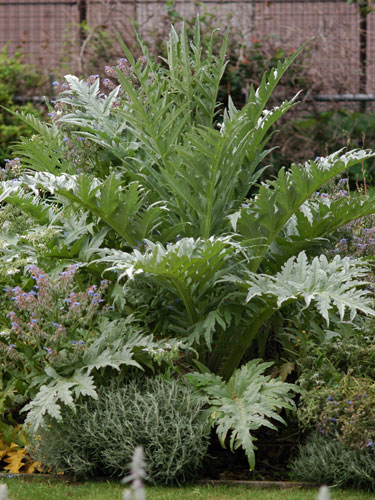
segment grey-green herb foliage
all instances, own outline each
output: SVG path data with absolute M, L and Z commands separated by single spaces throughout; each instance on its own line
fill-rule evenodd
M 354 449 L 332 438 L 328 438 L 317 433 L 313 433 L 309 437 L 305 445 L 300 447 L 298 455 L 292 465 L 292 479 L 299 481 L 309 481 L 347 488 L 360 489 L 371 491 L 375 491 L 375 455 L 373 447 L 361 449 Z
M 120 86 L 103 99 L 98 79 L 90 83 L 70 75 L 65 78 L 70 88 L 59 97 L 59 119 L 48 125 L 26 116 L 22 118 L 38 131 L 38 139 L 22 141 L 16 152 L 29 169 L 20 181 L 2 184 L 0 199 L 16 204 L 29 213 L 38 213 L 37 207 L 43 203 L 37 193 L 48 193 L 49 204 L 84 215 L 88 224 L 102 235 L 90 252 L 79 249 L 83 239 L 74 242 L 75 252 L 63 254 L 74 260 L 87 262 L 90 270 L 119 272 L 121 287 L 116 288 L 116 304 L 142 316 L 144 324 L 162 338 L 179 337 L 191 344 L 198 354 L 200 365 L 229 382 L 254 340 L 261 340 L 262 326 L 276 313 L 291 304 L 322 315 L 328 324 L 332 315 L 343 321 L 348 311 L 352 319 L 358 311 L 372 315 L 370 297 L 361 288 L 366 269 L 359 261 L 337 256 L 331 263 L 323 256 L 311 260 L 310 249 L 321 245 L 322 239 L 353 219 L 374 213 L 375 206 L 371 199 L 341 198 L 336 200 L 310 199 L 313 193 L 329 180 L 373 155 L 367 151 L 336 152 L 327 157 L 281 169 L 276 178 L 257 186 L 271 126 L 297 102 L 295 97 L 267 110 L 269 98 L 279 81 L 298 55 L 299 51 L 264 75 L 258 89 L 250 88 L 248 105 L 238 111 L 232 103 L 220 114 L 217 105 L 217 91 L 225 66 L 226 36 L 218 56 L 213 53 L 214 33 L 205 51 L 201 46 L 198 20 L 190 42 L 184 27 L 179 35 L 172 27 L 168 44 L 168 54 L 163 66 L 151 58 L 140 39 L 144 57 L 136 62 L 126 47 L 127 71 L 116 71 Z M 109 153 L 112 160 L 98 165 L 94 173 L 78 173 L 67 155 L 63 140 L 66 132 L 76 134 Z M 33 190 L 37 200 L 32 206 L 21 190 L 23 186 Z M 231 429 L 240 436 L 236 424 L 228 417 Z M 249 440 L 238 436 L 243 447 Z
M 189 385 L 159 377 L 151 378 L 144 377 L 133 380 L 125 385 L 116 384 L 100 387 L 98 400 L 89 399 L 81 400 L 74 413 L 69 408 L 64 411 L 62 422 L 51 420 L 41 429 L 33 444 L 32 454 L 46 467 L 83 477 L 99 473 L 105 473 L 120 476 L 127 474 L 135 446 L 144 447 L 148 476 L 151 482 L 162 484 L 185 481 L 194 477 L 198 471 L 207 450 L 209 430 L 203 411 L 205 400 L 197 396 Z

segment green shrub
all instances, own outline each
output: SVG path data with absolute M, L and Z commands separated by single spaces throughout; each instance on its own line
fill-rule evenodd
M 336 485 L 342 487 L 358 488 L 375 491 L 375 451 L 374 447 L 362 449 L 353 449 L 337 440 L 331 438 L 329 439 L 316 433 L 310 435 L 306 445 L 299 448 L 299 454 L 292 465 L 292 479 L 300 481 L 311 481 L 323 484 Z
M 10 57 L 6 45 L 0 51 L 0 106 L 3 106 L 13 111 L 22 111 L 33 114 L 35 116 L 41 116 L 41 113 L 30 103 L 20 106 L 14 104 L 13 99 L 16 96 L 26 96 L 31 91 L 35 92 L 36 87 L 41 84 L 41 79 L 31 66 L 22 62 L 23 57 L 19 52 Z M 2 108 L 0 108 L 0 164 L 9 156 L 9 145 L 19 139 L 21 135 L 30 136 L 32 132 L 31 129 Z
M 331 387 L 340 382 L 345 374 L 349 373 L 354 377 L 367 377 L 375 380 L 375 349 L 373 329 L 374 325 L 374 319 L 367 318 L 355 326 L 345 325 L 342 329 L 338 323 L 325 330 L 317 325 L 315 330 L 295 330 L 295 336 L 291 336 L 290 343 L 295 340 L 295 352 L 294 357 L 297 369 L 300 374 L 298 381 L 299 386 L 304 390 L 310 391 L 322 387 Z
M 289 122 L 282 127 L 279 141 L 288 141 L 288 145 L 280 151 L 274 153 L 282 165 L 293 157 L 293 161 L 304 161 L 307 156 L 316 155 L 320 156 L 344 147 L 349 149 L 357 147 L 373 147 L 375 137 L 374 132 L 375 118 L 373 114 L 356 112 L 343 109 L 331 109 L 326 111 L 310 113 Z M 352 169 L 348 174 L 351 186 L 354 189 L 358 183 L 362 185 L 364 173 L 368 183 L 374 186 L 374 161 L 370 159 Z
M 99 472 L 122 476 L 128 472 L 128 468 L 135 446 L 142 445 L 145 451 L 148 476 L 153 483 L 161 483 L 182 482 L 194 477 L 206 453 L 208 441 L 208 432 L 202 409 L 204 401 L 194 396 L 191 388 L 178 382 L 157 377 L 136 379 L 124 386 L 101 387 L 97 402 L 91 398 L 83 400 L 77 407 L 76 413 L 66 409 L 63 414 L 63 422 L 52 421 L 41 429 L 33 444 L 34 448 L 33 454 L 45 467 L 80 476 L 89 476 Z
M 304 428 L 317 428 L 324 436 L 334 437 L 348 446 L 355 448 L 363 448 L 374 445 L 375 439 L 375 416 L 373 410 L 375 403 L 375 384 L 371 379 L 358 378 L 347 375 L 342 377 L 338 385 L 331 387 L 321 387 L 317 392 L 316 388 L 303 394 L 298 413 L 299 420 Z

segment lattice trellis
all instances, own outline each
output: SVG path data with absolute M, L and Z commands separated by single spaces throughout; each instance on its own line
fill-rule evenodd
M 375 12 L 367 15 L 366 85 L 363 89 L 364 71 L 360 63 L 360 18 L 358 7 L 343 0 L 221 0 L 213 1 L 175 0 L 174 10 L 184 17 L 191 17 L 197 13 L 211 13 L 217 24 L 227 25 L 230 19 L 232 30 L 247 46 L 255 39 L 269 43 L 278 44 L 286 50 L 293 50 L 308 38 L 313 38 L 309 55 L 311 65 L 322 77 L 324 84 L 320 91 L 356 93 L 360 92 L 375 93 Z M 79 52 L 81 47 L 82 35 L 77 27 L 78 21 L 84 17 L 90 26 L 104 25 L 119 31 L 128 39 L 132 36 L 130 23 L 133 19 L 148 37 L 161 30 L 167 30 L 166 23 L 167 4 L 166 0 L 2 0 L 0 7 L 0 46 L 8 42 L 10 54 L 19 48 L 40 68 L 54 68 L 59 65 L 67 46 Z

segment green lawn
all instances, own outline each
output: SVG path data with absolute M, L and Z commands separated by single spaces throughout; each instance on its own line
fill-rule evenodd
M 121 500 L 123 487 L 119 483 L 101 482 L 67 483 L 63 481 L 34 479 L 28 480 L 20 478 L 0 480 L 8 485 L 11 500 L 88 500 Z M 242 500 L 316 500 L 317 490 L 283 490 L 269 489 L 263 490 L 248 488 L 241 486 L 193 486 L 177 488 L 157 487 L 147 487 L 147 500 L 228 500 L 233 499 Z M 367 493 L 351 491 L 333 490 L 331 496 L 332 500 L 369 500 L 374 497 L 372 493 Z

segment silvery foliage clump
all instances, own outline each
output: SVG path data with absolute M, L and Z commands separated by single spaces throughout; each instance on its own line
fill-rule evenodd
M 189 384 L 160 376 L 148 377 L 134 377 L 129 381 L 118 381 L 112 380 L 111 384 L 102 385 L 98 390 L 98 399 L 82 398 L 76 402 L 76 414 L 67 407 L 62 410 L 62 422 L 49 418 L 46 425 L 40 428 L 37 437 L 30 437 L 30 453 L 35 460 L 42 462 L 45 468 L 56 472 L 60 471 L 83 478 L 95 476 L 98 470 L 107 475 L 122 477 L 128 472 L 128 465 L 137 446 L 143 446 L 147 462 L 148 481 L 155 484 L 183 483 L 196 477 L 201 468 L 203 460 L 207 452 L 209 432 L 205 410 L 206 400 L 199 397 Z
M 138 446 L 135 450 L 133 456 L 130 468 L 130 475 L 123 479 L 123 483 L 130 483 L 130 488 L 123 490 L 123 500 L 146 500 L 146 491 L 144 485 L 144 481 L 147 477 L 146 470 L 146 465 L 144 452 L 142 447 Z
M 198 20 L 191 41 L 184 25 L 179 33 L 171 28 L 166 59 L 161 63 L 152 58 L 141 40 L 142 62 L 136 60 L 125 46 L 129 67 L 128 75 L 117 70 L 119 87 L 106 96 L 101 96 L 99 78 L 90 83 L 68 75 L 65 92 L 59 96 L 60 116 L 50 125 L 24 115 L 20 117 L 38 132 L 32 140 L 22 139 L 15 152 L 28 171 L 15 182 L 1 183 L 0 200 L 12 203 L 46 225 L 61 225 L 61 241 L 67 245 L 70 258 L 101 273 L 104 267 L 111 277 L 118 277 L 115 301 L 121 311 L 128 305 L 157 337 L 167 340 L 177 337 L 196 350 L 198 364 L 186 355 L 188 370 L 199 370 L 204 376 L 200 389 L 215 405 L 221 436 L 233 431 L 232 448 L 243 447 L 253 468 L 254 452 L 251 422 L 270 422 L 279 409 L 290 406 L 294 391 L 276 390 L 268 398 L 266 381 L 259 413 L 255 410 L 243 380 L 253 375 L 254 364 L 238 371 L 245 356 L 251 349 L 264 357 L 270 322 L 296 314 L 319 315 L 328 325 L 334 315 L 339 321 L 354 320 L 356 313 L 373 314 L 370 295 L 362 286 L 367 267 L 359 260 L 337 257 L 332 261 L 316 254 L 328 237 L 349 222 L 375 212 L 375 205 L 371 199 L 347 196 L 332 200 L 315 196 L 324 184 L 374 155 L 370 150 L 338 151 L 326 157 L 280 169 L 274 179 L 258 183 L 263 171 L 262 165 L 269 152 L 266 148 L 274 123 L 297 103 L 297 95 L 267 110 L 270 98 L 278 83 L 298 55 L 298 51 L 264 75 L 258 88 L 250 88 L 248 103 L 239 111 L 230 99 L 226 110 L 218 109 L 218 88 L 226 66 L 226 35 L 218 55 L 214 53 L 214 33 L 204 51 Z M 94 152 L 87 157 L 87 170 L 78 171 L 68 154 L 65 138 L 67 131 L 84 139 Z M 66 212 L 73 218 L 87 216 L 87 224 L 79 234 L 62 226 Z M 44 417 L 42 405 L 28 418 L 31 425 Z M 59 388 L 43 387 L 43 400 L 48 400 Z M 242 396 L 227 397 L 238 384 Z M 55 211 L 46 211 L 44 195 Z M 238 408 L 243 404 L 243 418 L 238 418 Z M 52 213 L 62 214 L 52 222 Z
M 367 446 L 363 448 L 349 446 L 334 438 L 325 436 L 318 432 L 314 432 L 308 436 L 305 445 L 300 447 L 298 455 L 291 464 L 291 479 L 297 481 L 301 481 L 314 482 L 318 484 L 328 484 L 342 488 L 349 488 L 357 490 L 365 490 L 373 492 L 375 489 L 375 468 L 374 451 L 373 446 Z

